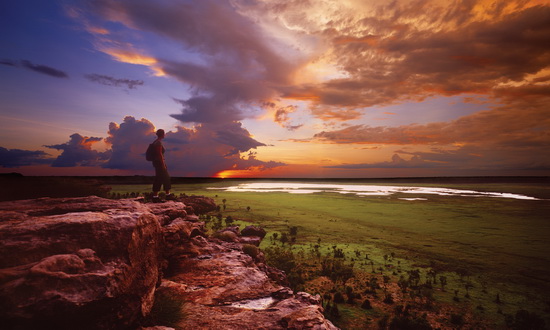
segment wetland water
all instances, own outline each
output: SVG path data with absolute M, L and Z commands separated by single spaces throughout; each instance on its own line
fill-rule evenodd
M 430 187 L 408 186 L 375 185 L 353 184 L 304 183 L 284 182 L 255 182 L 253 183 L 244 183 L 233 186 L 222 188 L 210 188 L 223 190 L 231 192 L 284 192 L 294 194 L 305 194 L 325 192 L 334 192 L 342 194 L 354 194 L 358 196 L 391 196 L 399 193 L 404 194 L 436 195 L 445 196 L 480 197 L 508 198 L 526 200 L 540 200 L 537 198 L 520 194 L 499 192 L 486 192 L 471 190 Z M 401 200 L 426 200 L 426 198 L 406 198 L 402 197 Z

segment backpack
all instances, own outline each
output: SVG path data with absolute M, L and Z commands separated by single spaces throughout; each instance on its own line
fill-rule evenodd
M 145 154 L 145 157 L 147 161 L 151 161 L 155 160 L 155 150 L 154 145 L 152 142 L 148 147 Z

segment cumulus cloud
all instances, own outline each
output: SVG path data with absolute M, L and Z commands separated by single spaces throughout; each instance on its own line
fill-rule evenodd
M 128 89 L 134 89 L 138 86 L 144 85 L 144 80 L 135 80 L 123 78 L 115 78 L 107 75 L 93 74 L 86 74 L 85 78 L 93 82 L 108 86 L 122 87 L 126 87 Z
M 16 167 L 33 165 L 50 164 L 54 159 L 50 157 L 47 153 L 38 150 L 34 151 L 17 149 L 8 149 L 0 146 L 0 166 L 7 168 L 14 168 Z
M 229 169 L 240 169 L 245 170 L 253 167 L 260 170 L 285 165 L 281 163 L 270 161 L 266 162 L 259 160 L 252 154 L 241 158 L 240 154 L 265 145 L 253 139 L 249 132 L 238 121 L 221 125 L 213 124 L 202 124 L 192 128 L 187 128 L 179 126 L 174 130 L 166 130 L 166 135 L 163 143 L 166 150 L 165 158 L 171 174 L 181 176 L 212 176 L 221 171 Z M 154 125 L 148 120 L 143 118 L 139 120 L 127 115 L 121 124 L 111 123 L 107 143 L 111 144 L 111 157 L 104 167 L 111 168 L 133 170 L 152 170 L 151 162 L 146 162 L 144 154 L 148 144 L 156 138 Z
M 144 155 L 148 145 L 156 138 L 155 131 L 155 126 L 148 120 L 144 118 L 137 120 L 132 116 L 126 116 L 120 124 L 112 122 L 109 125 L 108 137 L 104 141 L 111 145 L 111 154 L 109 159 L 103 166 L 107 168 L 116 169 L 142 170 L 151 168 L 151 166 L 145 159 Z
M 54 77 L 59 78 L 69 78 L 68 74 L 63 71 L 50 67 L 50 66 L 34 64 L 27 60 L 14 61 L 9 59 L 5 59 L 1 61 L 0 60 L 0 64 L 16 67 L 22 67 L 30 70 L 36 72 Z
M 70 136 L 70 139 L 67 143 L 54 145 L 46 145 L 45 147 L 58 150 L 62 150 L 62 152 L 51 165 L 53 167 L 63 167 L 86 166 L 96 166 L 102 162 L 105 161 L 108 156 L 109 152 L 99 152 L 92 149 L 92 145 L 102 140 L 100 137 L 86 137 L 76 133 Z
M 266 145 L 255 140 L 239 121 L 222 125 L 202 124 L 190 129 L 179 126 L 175 132 L 171 131 L 166 134 L 166 160 L 170 168 L 190 176 L 212 176 L 221 171 L 230 169 L 237 170 L 247 170 L 253 168 L 260 171 L 271 168 L 286 165 L 280 162 L 259 160 L 251 150 Z M 245 157 L 240 154 L 249 152 Z

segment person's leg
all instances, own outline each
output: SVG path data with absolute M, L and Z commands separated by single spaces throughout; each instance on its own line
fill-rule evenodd
M 161 189 L 161 187 L 163 183 L 163 175 L 164 169 L 153 162 L 153 163 L 155 170 L 155 178 L 153 184 L 152 191 L 153 201 L 155 202 L 159 201 L 159 199 L 158 194 Z
M 171 187 L 171 179 L 169 174 L 167 170 L 165 170 L 163 174 L 163 186 L 166 193 L 166 199 L 169 200 L 174 200 L 176 199 L 174 195 L 170 193 Z

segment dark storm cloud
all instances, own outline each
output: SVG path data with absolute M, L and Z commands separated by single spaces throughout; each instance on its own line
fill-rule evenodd
M 23 166 L 35 165 L 48 164 L 52 163 L 54 159 L 50 157 L 50 155 L 42 151 L 35 151 L 16 149 L 7 149 L 0 146 L 0 166 L 7 168 L 11 168 Z
M 0 64 L 8 66 L 13 66 L 13 67 L 17 66 L 17 63 L 14 61 L 6 59 L 2 59 L 1 61 L 0 59 Z
M 154 125 L 148 120 L 144 118 L 137 120 L 131 116 L 126 116 L 121 124 L 111 122 L 109 125 L 108 137 L 104 141 L 111 145 L 111 154 L 109 160 L 102 166 L 106 168 L 120 169 L 142 170 L 151 168 L 151 164 L 145 160 L 144 155 L 148 145 L 156 138 Z
M 225 145 L 233 147 L 233 150 L 224 156 L 230 156 L 239 154 L 239 153 L 248 151 L 251 149 L 255 149 L 259 146 L 266 146 L 265 144 L 257 141 L 251 137 L 249 132 L 244 128 L 243 128 L 241 123 L 237 122 L 233 122 L 235 123 L 226 124 L 220 127 L 215 128 L 215 132 L 214 139 L 218 142 Z
M 144 85 L 144 81 L 140 80 L 136 80 L 121 78 L 115 78 L 110 76 L 97 74 L 86 74 L 85 78 L 93 82 L 108 86 L 123 87 L 130 89 L 134 89 L 138 86 Z
M 33 64 L 33 63 L 27 60 L 14 61 L 9 59 L 5 59 L 1 61 L 0 60 L 0 64 L 16 67 L 22 67 L 30 70 L 36 72 L 54 77 L 59 78 L 69 78 L 68 74 L 63 71 L 50 67 L 51 66 Z
M 70 139 L 67 143 L 55 145 L 46 145 L 45 147 L 62 151 L 61 155 L 56 158 L 51 167 L 63 167 L 86 166 L 96 166 L 108 157 L 108 153 L 104 153 L 91 149 L 92 145 L 102 140 L 102 138 L 96 137 L 86 137 L 76 133 L 70 136 Z
M 26 60 L 22 60 L 21 63 L 22 66 L 33 71 L 54 77 L 59 78 L 68 78 L 68 75 L 64 72 L 60 70 L 48 66 L 42 65 L 36 65 Z
M 174 78 L 191 87 L 193 96 L 184 100 L 177 100 L 183 107 L 180 114 L 174 114 L 173 117 L 183 122 L 208 123 L 226 123 L 256 116 L 252 106 L 277 94 L 275 86 L 288 83 L 290 74 L 296 65 L 288 62 L 268 46 L 257 25 L 248 18 L 238 13 L 229 1 L 216 1 L 212 0 L 168 2 L 98 0 L 92 2 L 94 10 L 106 19 L 120 22 L 132 28 L 154 33 L 178 43 L 188 50 L 201 55 L 200 65 L 186 59 L 176 60 L 156 59 L 155 67 L 165 74 Z

